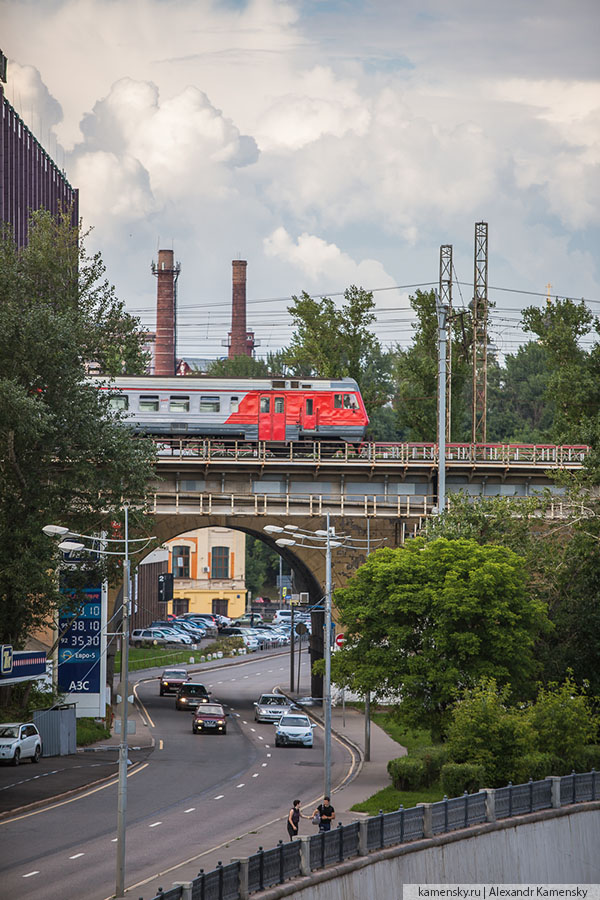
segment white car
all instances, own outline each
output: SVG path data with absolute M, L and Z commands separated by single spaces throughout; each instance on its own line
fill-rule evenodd
M 276 611 L 272 621 L 272 625 L 287 624 L 291 624 L 292 611 L 288 609 L 280 609 Z
M 317 727 L 316 724 L 311 723 L 307 715 L 299 713 L 287 713 L 289 714 L 283 715 L 275 727 L 275 747 L 298 745 L 313 748 L 313 729 Z
M 42 740 L 37 728 L 33 723 L 1 723 L 0 728 L 0 760 L 10 761 L 14 766 L 18 765 L 22 759 L 30 758 L 33 763 L 38 763 L 42 753 Z
M 260 645 L 258 639 L 252 635 L 243 633 L 241 636 L 243 641 L 246 648 L 249 652 L 253 652 L 258 650 Z
M 291 709 L 297 709 L 284 695 L 271 693 L 265 693 L 260 696 L 259 700 L 254 703 L 255 709 L 255 721 L 260 722 L 278 722 L 282 716 L 290 712 Z

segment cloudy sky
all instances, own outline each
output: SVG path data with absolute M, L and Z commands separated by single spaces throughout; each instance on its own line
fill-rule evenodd
M 585 297 L 600 315 L 600 66 L 596 40 L 600 29 L 599 0 L 301 0 L 0 0 L 1 47 L 10 60 L 6 96 L 80 192 L 80 212 L 93 230 L 89 249 L 100 249 L 118 293 L 150 328 L 154 325 L 155 283 L 149 267 L 159 248 L 173 248 L 182 268 L 179 284 L 179 355 L 217 357 L 226 353 L 221 344 L 231 324 L 231 259 L 248 259 L 248 323 L 260 341 L 259 356 L 284 345 L 290 336 L 289 297 L 301 291 L 333 295 L 354 283 L 375 291 L 378 308 L 377 333 L 385 346 L 410 340 L 409 287 L 438 282 L 440 244 L 454 245 L 454 305 L 468 303 L 472 294 L 474 225 L 481 220 L 489 223 L 489 294 L 496 304 L 491 335 L 500 349 L 508 353 L 519 344 L 519 309 L 542 302 L 548 282 L 553 296 Z

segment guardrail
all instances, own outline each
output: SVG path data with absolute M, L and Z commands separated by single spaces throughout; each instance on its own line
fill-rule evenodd
M 257 853 L 247 858 L 233 860 L 226 867 L 219 863 L 216 869 L 206 873 L 202 869 L 194 881 L 182 883 L 165 892 L 161 890 L 152 900 L 246 900 L 251 894 L 354 857 L 365 856 L 374 851 L 476 825 L 553 808 L 600 799 L 599 774 L 593 769 L 589 773 L 554 776 L 541 780 L 495 789 L 481 790 L 477 793 L 430 803 L 379 815 L 345 825 L 340 823 L 336 829 L 279 843 L 277 847 L 265 851 L 261 846 Z
M 159 438 L 154 440 L 159 461 L 196 459 L 205 463 L 229 461 L 234 463 L 305 462 L 323 465 L 344 463 L 369 465 L 394 462 L 405 466 L 429 464 L 437 465 L 439 459 L 438 444 L 431 442 L 408 442 L 402 443 L 366 442 L 359 445 L 337 442 L 312 442 L 308 441 L 282 442 L 280 446 L 265 442 L 206 440 L 180 437 L 167 439 Z M 446 462 L 448 467 L 470 465 L 534 466 L 541 469 L 558 467 L 581 468 L 590 450 L 588 445 L 474 443 L 449 443 L 446 447 Z

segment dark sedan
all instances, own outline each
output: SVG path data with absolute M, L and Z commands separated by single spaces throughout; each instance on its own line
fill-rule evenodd
M 222 734 L 226 734 L 226 715 L 222 706 L 212 703 L 207 703 L 198 707 L 194 715 L 192 726 L 192 730 L 194 734 L 205 733 L 209 732 Z
M 204 704 L 210 702 L 210 693 L 203 684 L 191 682 L 189 682 L 181 686 L 177 694 L 176 705 L 176 710 L 183 710 L 194 711 L 200 704 Z
M 177 693 L 183 685 L 191 679 L 186 669 L 181 668 L 170 668 L 164 670 L 160 678 L 160 696 L 170 693 Z

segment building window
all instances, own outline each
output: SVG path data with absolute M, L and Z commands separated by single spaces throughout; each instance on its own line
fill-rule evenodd
M 200 401 L 200 412 L 220 412 L 220 398 L 213 396 L 201 396 Z
M 114 410 L 128 410 L 128 397 L 122 394 L 111 397 L 109 401 L 110 408 Z
M 228 616 L 228 605 L 229 601 L 225 598 L 212 598 L 212 609 L 211 611 L 213 615 L 217 615 Z
M 173 598 L 173 611 L 174 615 L 178 616 L 183 615 L 189 612 L 189 604 L 190 602 L 188 598 Z
M 158 396 L 140 395 L 139 402 L 139 410 L 145 412 L 159 412 L 159 400 Z
M 211 553 L 211 579 L 229 579 L 229 547 L 213 547 Z
M 181 546 L 175 546 L 172 550 L 172 567 L 174 578 L 190 578 L 190 547 L 185 545 Z
M 170 411 L 175 412 L 189 412 L 190 408 L 190 402 L 189 397 L 183 396 L 184 397 L 170 396 Z

